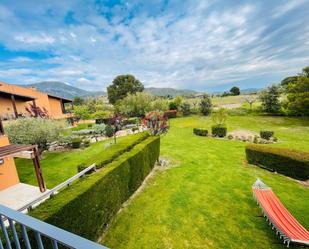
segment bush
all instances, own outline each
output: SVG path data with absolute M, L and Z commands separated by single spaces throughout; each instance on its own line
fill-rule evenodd
M 202 99 L 200 103 L 200 109 L 202 114 L 206 116 L 210 114 L 212 109 L 212 105 L 211 100 L 209 96 L 210 95 L 204 94 Z
M 82 163 L 78 165 L 77 168 L 78 172 L 80 172 L 87 168 L 86 164 Z
M 114 133 L 112 126 L 108 124 L 109 125 L 106 125 L 105 130 L 105 134 L 107 137 L 111 137 L 115 134 Z
M 177 110 L 170 110 L 165 112 L 164 113 L 164 117 L 171 118 L 176 118 L 177 114 Z
M 84 147 L 89 147 L 90 145 L 90 140 L 89 139 L 85 139 L 83 142 Z
M 261 145 L 251 144 L 246 146 L 246 154 L 247 160 L 250 164 L 254 164 L 265 168 L 269 170 L 274 171 L 291 177 L 296 179 L 305 180 L 309 179 L 309 153 L 282 148 L 270 147 L 266 145 Z
M 36 118 L 20 118 L 11 123 L 4 127 L 5 131 L 9 138 L 12 144 L 29 144 L 38 145 L 40 152 L 47 149 L 47 144 L 51 142 L 57 141 L 60 137 L 62 132 L 67 125 L 67 123 L 63 121 L 59 121 L 50 119 Z
M 263 139 L 269 140 L 274 134 L 274 132 L 273 131 L 263 130 L 261 131 L 260 132 L 260 137 Z
M 207 136 L 208 134 L 208 130 L 203 128 L 194 128 L 193 131 L 194 134 L 200 136 Z
M 212 135 L 219 137 L 225 137 L 227 133 L 227 127 L 223 125 L 215 125 L 211 127 L 212 129 Z
M 89 239 L 95 241 L 100 237 L 111 220 L 117 213 L 121 206 L 138 188 L 149 173 L 158 159 L 160 151 L 160 137 L 150 137 L 136 146 L 130 151 L 122 155 L 104 168 L 94 174 L 92 174 L 44 202 L 37 208 L 30 212 L 30 215 L 49 223 Z
M 176 110 L 177 112 L 178 107 L 175 102 L 170 102 L 169 105 L 169 110 Z
M 181 109 L 182 114 L 185 116 L 189 115 L 191 112 L 191 108 L 189 103 L 185 102 L 183 103 L 182 103 L 180 107 Z
M 79 148 L 81 147 L 81 145 L 82 139 L 78 137 L 75 137 L 72 141 L 72 148 L 76 148 L 74 149 Z

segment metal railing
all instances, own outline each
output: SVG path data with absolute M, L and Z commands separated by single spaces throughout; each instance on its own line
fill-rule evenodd
M 80 249 L 107 249 L 107 248 L 96 243 L 74 234 L 67 231 L 46 223 L 24 214 L 6 207 L 0 204 L 0 217 L 2 236 L 0 236 L 0 249 L 4 249 L 4 245 L 8 249 L 16 248 L 19 249 L 24 248 L 28 249 L 35 248 L 44 249 L 44 246 L 48 247 L 52 246 L 53 249 L 58 249 L 58 246 L 61 245 L 67 248 Z M 7 227 L 2 218 L 7 218 L 9 226 Z M 19 234 L 17 231 L 17 224 L 21 227 Z M 29 231 L 35 235 L 33 236 L 28 236 Z M 4 244 L 2 239 L 4 238 Z
M 67 186 L 70 186 L 71 183 L 79 178 L 83 176 L 90 171 L 95 170 L 96 168 L 96 164 L 92 164 L 92 165 L 86 168 L 77 174 L 65 181 L 58 185 L 52 189 L 47 191 L 39 197 L 36 199 L 30 202 L 18 209 L 18 211 L 22 212 L 23 211 L 27 209 L 28 211 L 31 210 L 34 205 L 56 194 L 58 191 Z M 2 249 L 1 246 L 0 249 Z

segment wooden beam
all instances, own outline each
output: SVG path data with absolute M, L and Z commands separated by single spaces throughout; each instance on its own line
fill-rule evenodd
M 17 152 L 17 153 L 10 155 L 13 157 L 17 158 L 32 159 L 35 157 L 33 151 L 20 151 L 22 152 Z
M 0 135 L 4 135 L 4 129 L 3 124 L 0 116 Z
M 35 170 L 36 175 L 39 187 L 41 192 L 45 192 L 46 190 L 46 189 L 43 177 L 42 172 L 40 165 L 39 156 L 38 148 L 36 146 L 34 149 L 33 147 L 34 158 L 32 159 L 34 164 Z
M 15 117 L 16 118 L 18 118 L 18 114 L 16 104 L 15 97 L 12 93 L 11 95 L 11 98 L 14 111 Z
M 33 102 L 34 112 L 35 117 L 38 117 L 38 112 L 36 104 L 36 101 L 35 100 L 31 101 Z

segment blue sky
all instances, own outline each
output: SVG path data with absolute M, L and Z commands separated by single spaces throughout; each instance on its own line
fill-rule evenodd
M 298 73 L 309 64 L 309 0 L 267 1 L 210 0 L 206 1 L 150 1 L 73 1 L 26 1 L 0 0 L 0 81 L 18 84 L 27 84 L 50 80 L 62 81 L 87 90 L 105 90 L 116 75 L 129 73 L 134 75 L 149 87 L 169 87 L 193 89 L 200 91 L 228 90 L 233 84 L 243 88 L 263 87 L 271 83 L 278 82 L 284 77 Z

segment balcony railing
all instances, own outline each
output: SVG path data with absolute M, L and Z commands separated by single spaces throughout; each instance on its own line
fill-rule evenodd
M 80 249 L 107 249 L 107 248 L 96 243 L 59 228 L 36 219 L 32 217 L 16 211 L 6 207 L 0 204 L 0 221 L 1 225 L 0 240 L 0 249 L 6 248 L 9 249 L 15 248 L 19 249 L 21 248 L 25 248 L 29 249 L 34 248 L 45 249 L 44 245 L 49 248 L 50 244 L 53 249 L 58 249 L 60 245 L 61 245 L 67 248 Z M 34 235 L 34 239 L 29 239 L 28 232 L 31 231 Z M 18 223 L 21 229 L 19 234 L 16 227 Z M 4 242 L 1 240 L 4 239 Z

